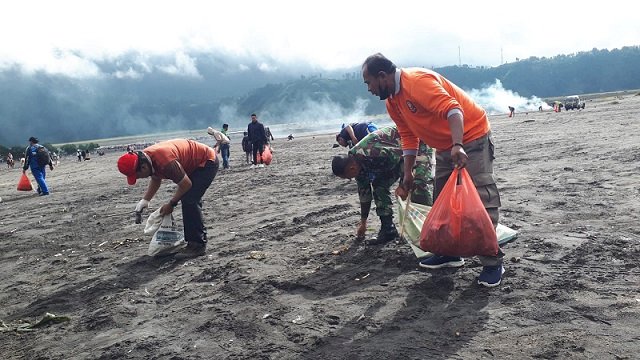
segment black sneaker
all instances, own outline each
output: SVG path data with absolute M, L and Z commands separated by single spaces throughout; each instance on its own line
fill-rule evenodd
M 394 225 L 391 227 L 386 229 L 382 228 L 381 229 L 378 234 L 376 238 L 368 240 L 368 244 L 371 245 L 381 245 L 396 239 L 399 235 Z
M 206 245 L 202 243 L 188 242 L 187 246 L 175 255 L 178 257 L 189 258 L 203 256 L 206 254 Z
M 424 268 L 431 269 L 437 269 L 447 267 L 460 267 L 464 265 L 464 260 L 460 257 L 434 255 L 419 262 L 419 266 Z

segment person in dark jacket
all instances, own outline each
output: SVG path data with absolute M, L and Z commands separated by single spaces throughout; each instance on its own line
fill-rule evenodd
M 50 170 L 53 170 L 53 165 L 50 157 L 47 164 L 42 164 L 38 159 L 38 149 L 44 146 L 38 144 L 39 140 L 34 137 L 29 138 L 30 145 L 26 148 L 25 155 L 25 161 L 23 167 L 23 175 L 29 167 L 38 185 L 37 190 L 38 194 L 42 196 L 45 195 L 49 195 L 49 190 L 45 180 L 46 176 L 46 165 L 49 165 Z
M 270 142 L 274 140 L 274 138 L 269 128 L 270 127 L 265 127 L 266 143 L 269 144 L 270 144 Z
M 243 134 L 242 145 L 243 151 L 245 152 L 246 160 L 246 164 L 250 164 L 250 159 L 252 151 L 252 145 L 250 141 L 248 136 L 248 132 L 245 131 Z
M 348 147 L 350 148 L 354 146 L 361 140 L 370 133 L 377 130 L 378 128 L 374 123 L 370 122 L 361 122 L 357 123 L 343 124 L 340 132 L 336 135 L 336 139 L 337 143 L 344 147 Z
M 264 150 L 264 146 L 267 141 L 265 129 L 263 124 L 258 121 L 256 114 L 251 114 L 251 123 L 249 123 L 247 131 L 249 139 L 252 145 L 253 165 L 255 167 L 264 167 L 262 156 Z M 257 155 L 260 152 L 260 164 L 258 164 Z

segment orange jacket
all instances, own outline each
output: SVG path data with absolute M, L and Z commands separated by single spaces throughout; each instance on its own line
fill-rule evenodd
M 216 155 L 212 148 L 204 144 L 192 140 L 176 139 L 161 142 L 146 148 L 143 150 L 151 159 L 154 170 L 154 175 L 162 179 L 171 179 L 175 182 L 180 181 L 184 175 L 191 175 L 198 167 L 203 167 L 208 160 L 216 161 Z M 180 165 L 176 168 L 176 162 Z
M 464 91 L 438 73 L 427 69 L 417 68 L 401 69 L 400 82 L 400 91 L 387 99 L 386 104 L 387 110 L 391 118 L 397 125 L 402 141 L 402 149 L 407 150 L 418 149 L 420 138 L 429 146 L 441 151 L 453 147 L 447 116 L 450 110 L 458 108 L 462 111 L 464 120 L 464 129 L 463 142 L 470 142 L 486 134 L 491 130 L 485 110 L 474 102 Z

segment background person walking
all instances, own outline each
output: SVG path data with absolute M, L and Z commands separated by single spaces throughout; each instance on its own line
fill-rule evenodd
M 25 151 L 25 161 L 23 167 L 23 174 L 26 173 L 27 168 L 29 167 L 38 185 L 37 191 L 40 196 L 49 195 L 49 189 L 45 181 L 46 175 L 46 166 L 48 165 L 51 171 L 53 169 L 53 165 L 49 155 L 48 154 L 48 150 L 38 143 L 38 139 L 34 137 L 30 137 L 29 140 L 30 144 Z
M 259 122 L 255 113 L 251 115 L 251 124 L 250 122 L 247 129 L 249 140 L 252 144 L 253 166 L 256 167 L 264 167 L 262 157 L 264 146 L 267 141 L 265 129 L 263 124 Z M 260 163 L 258 164 L 257 156 L 258 152 L 260 155 Z
M 230 166 L 229 162 L 230 156 L 230 141 L 225 142 L 227 143 L 222 143 L 220 146 L 220 150 L 223 161 L 223 168 L 228 170 Z M 226 124 L 223 124 L 221 132 L 229 139 L 227 132 L 228 132 L 228 127 L 229 125 L 225 123 Z

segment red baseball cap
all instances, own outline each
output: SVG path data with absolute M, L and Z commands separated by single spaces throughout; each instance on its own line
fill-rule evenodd
M 129 185 L 135 185 L 137 178 L 136 171 L 138 164 L 138 155 L 130 153 L 126 153 L 119 158 L 117 163 L 119 171 L 123 174 L 127 176 L 127 180 Z

